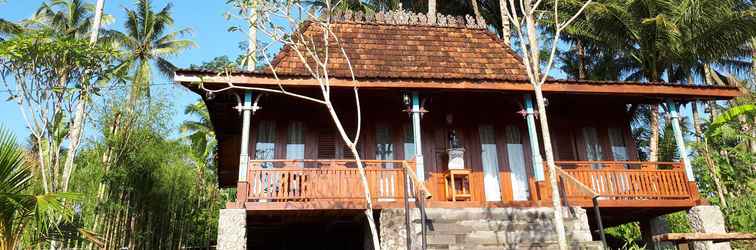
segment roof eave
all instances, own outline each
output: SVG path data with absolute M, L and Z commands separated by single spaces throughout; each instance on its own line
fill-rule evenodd
M 706 86 L 660 83 L 627 82 L 619 81 L 596 81 L 562 80 L 555 79 L 547 81 L 542 88 L 545 93 L 603 95 L 634 96 L 652 99 L 659 99 L 670 98 L 680 100 L 691 100 L 695 99 L 708 100 L 728 100 L 740 96 L 744 93 L 737 87 L 720 86 Z M 357 80 L 356 84 L 361 88 L 383 88 L 455 90 L 506 91 L 520 92 L 533 91 L 532 87 L 527 80 L 515 79 L 510 80 L 504 79 L 418 79 L 396 78 L 365 78 Z M 174 80 L 200 95 L 202 91 L 197 88 L 197 83 L 202 83 L 209 88 L 219 88 L 226 87 L 228 83 L 237 84 L 241 86 L 276 86 L 280 85 L 292 87 L 309 87 L 318 86 L 318 82 L 310 77 L 300 76 L 281 76 L 277 79 L 271 75 L 263 72 L 240 72 L 221 75 L 209 71 L 181 70 L 176 72 Z M 348 79 L 332 78 L 329 83 L 334 87 L 354 87 L 356 83 Z

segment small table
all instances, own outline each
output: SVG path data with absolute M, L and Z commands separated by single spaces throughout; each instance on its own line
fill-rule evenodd
M 656 235 L 652 237 L 654 241 L 659 242 L 665 241 L 669 241 L 676 245 L 678 250 L 689 249 L 689 243 L 697 241 L 711 241 L 715 243 L 724 242 L 734 241 L 739 240 L 756 240 L 756 234 L 744 233 L 668 233 L 666 234 Z
M 468 201 L 471 200 L 470 185 L 470 178 L 471 170 L 467 169 L 450 169 L 445 172 L 444 175 L 445 192 L 447 200 L 456 201 L 460 200 L 460 201 L 464 200 Z M 459 190 L 457 185 L 457 184 L 459 184 Z

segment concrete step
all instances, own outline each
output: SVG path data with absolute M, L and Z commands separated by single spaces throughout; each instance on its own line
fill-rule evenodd
M 468 244 L 437 245 L 431 244 L 428 245 L 428 250 L 485 250 L 524 249 L 545 250 L 558 249 L 558 243 L 554 242 L 540 242 L 538 243 L 531 243 L 509 244 L 488 245 Z M 569 246 L 569 249 L 576 250 L 601 250 L 602 246 L 601 242 L 597 241 L 589 242 L 574 243 Z

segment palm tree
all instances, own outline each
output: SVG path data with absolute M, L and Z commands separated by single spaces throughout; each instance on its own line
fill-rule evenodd
M 197 198 L 197 210 L 203 210 L 204 195 L 207 191 L 205 186 L 206 180 L 205 173 L 211 162 L 213 162 L 213 156 L 217 143 L 208 111 L 203 101 L 201 100 L 189 105 L 185 109 L 184 114 L 198 118 L 198 120 L 188 120 L 183 122 L 180 127 L 181 132 L 186 134 L 184 138 L 190 142 L 191 156 L 196 164 L 198 197 Z M 212 209 L 213 196 L 210 196 L 210 204 L 209 209 Z
M 204 163 L 211 159 L 216 144 L 214 130 L 209 115 L 209 113 L 203 101 L 198 101 L 187 106 L 183 114 L 199 118 L 199 121 L 190 120 L 184 121 L 179 128 L 182 133 L 186 133 L 185 138 L 190 141 L 193 153 L 196 157 L 198 162 Z
M 168 4 L 158 12 L 154 11 L 150 0 L 139 0 L 135 9 L 125 9 L 127 18 L 125 25 L 125 33 L 114 31 L 106 31 L 106 37 L 121 46 L 126 54 L 118 70 L 131 72 L 133 80 L 132 88 L 129 94 L 128 105 L 133 106 L 140 97 L 150 95 L 149 84 L 152 78 L 152 67 L 154 66 L 161 75 L 171 77 L 176 68 L 172 63 L 168 61 L 167 57 L 176 55 L 194 46 L 192 41 L 178 38 L 191 32 L 188 28 L 172 31 L 168 30 L 173 24 L 171 13 L 172 4 Z
M 663 81 L 674 82 L 687 81 L 691 84 L 694 77 L 707 75 L 706 70 L 711 71 L 711 64 L 723 65 L 730 68 L 744 64 L 735 59 L 743 58 L 750 50 L 743 49 L 750 39 L 756 35 L 756 23 L 749 8 L 744 7 L 739 0 L 680 0 L 611 0 L 595 4 L 588 12 L 584 25 L 597 43 L 619 52 L 622 56 L 632 59 L 633 63 L 620 68 L 620 73 L 628 80 Z M 650 132 L 649 147 L 649 161 L 657 161 L 659 156 L 659 113 L 657 105 L 652 105 L 648 112 Z M 717 166 L 710 165 L 709 170 L 715 182 L 719 183 Z M 698 131 L 698 112 L 695 106 L 694 128 Z M 722 190 L 718 190 L 719 196 L 723 199 Z
M 48 29 L 64 36 L 65 37 L 81 39 L 87 38 L 91 31 L 92 23 L 92 13 L 94 10 L 94 6 L 90 4 L 81 2 L 83 0 L 51 0 L 42 4 L 31 19 L 26 20 L 27 25 L 33 27 L 39 27 L 44 29 Z
M 13 136 L 4 129 L 0 129 L 0 250 L 6 250 L 27 248 L 31 246 L 21 247 L 21 238 L 25 236 L 32 240 L 33 245 L 56 237 L 59 232 L 57 225 L 61 217 L 65 223 L 73 218 L 73 210 L 64 205 L 64 200 L 77 200 L 79 195 L 68 193 L 57 193 L 35 194 L 31 187 L 32 176 L 31 171 L 25 159 L 23 150 L 18 147 Z
M 3 37 L 5 36 L 19 33 L 23 29 L 21 29 L 20 25 L 14 23 L 10 21 L 0 18 L 0 41 L 3 41 L 4 39 Z

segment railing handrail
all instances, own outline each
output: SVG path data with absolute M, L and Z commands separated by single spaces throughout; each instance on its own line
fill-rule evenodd
M 327 163 L 332 162 L 357 162 L 353 159 L 272 159 L 268 160 L 258 159 L 250 159 L 249 161 L 250 163 L 263 162 L 285 162 L 283 163 L 290 162 L 315 162 L 319 163 L 323 162 Z M 395 163 L 414 162 L 411 160 L 374 160 L 361 160 L 361 162 L 366 163 Z
M 407 163 L 414 162 L 414 160 L 410 160 L 412 161 L 405 161 L 402 165 L 406 170 L 408 175 L 412 181 L 415 186 L 419 188 L 419 191 L 421 191 L 423 195 L 423 198 L 428 199 L 432 198 L 432 194 L 431 193 L 427 188 L 424 182 L 420 181 L 417 177 L 416 172 L 409 166 L 412 165 Z
M 554 162 L 558 165 L 563 164 L 571 165 L 575 165 L 580 164 L 580 165 L 587 164 L 585 165 L 596 164 L 633 164 L 656 165 L 679 165 L 683 163 L 679 162 L 662 162 L 640 161 L 603 161 L 590 161 L 570 160 L 560 160 Z
M 558 173 L 558 175 L 574 184 L 581 191 L 591 196 L 592 197 L 596 197 L 600 195 L 600 194 L 589 187 L 570 174 L 559 167 L 555 168 Z

